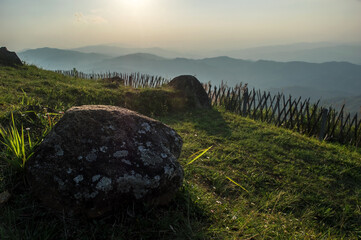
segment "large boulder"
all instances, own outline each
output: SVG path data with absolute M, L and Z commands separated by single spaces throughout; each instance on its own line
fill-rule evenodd
M 211 108 L 211 104 L 207 94 L 204 89 L 202 85 L 196 77 L 189 75 L 182 75 L 177 77 L 176 77 L 170 81 L 168 85 L 175 89 L 176 90 L 180 93 L 182 98 L 184 98 L 186 102 L 185 105 L 190 108 Z
M 31 159 L 26 163 L 26 176 L 33 192 L 44 204 L 56 210 L 63 211 L 70 215 L 83 214 L 92 218 L 102 216 L 116 209 L 128 206 L 135 203 L 143 203 L 149 205 L 167 204 L 183 182 L 183 170 L 177 160 L 180 154 L 182 146 L 182 139 L 174 130 L 158 121 L 149 118 L 127 109 L 113 106 L 93 105 L 70 108 L 42 142 Z
M 23 65 L 21 61 L 15 52 L 12 52 L 8 51 L 6 47 L 1 47 L 0 50 L 0 66 L 9 66 L 13 67 L 16 66 Z

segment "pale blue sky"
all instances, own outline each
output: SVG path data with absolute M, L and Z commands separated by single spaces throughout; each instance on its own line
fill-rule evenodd
M 142 47 L 159 47 L 177 49 L 237 49 L 256 46 L 293 43 L 300 42 L 361 42 L 361 0 L 355 0 L 0 0 L 0 45 L 16 50 L 48 46 L 62 48 L 70 48 L 88 45 L 103 44 L 118 44 L 123 46 Z

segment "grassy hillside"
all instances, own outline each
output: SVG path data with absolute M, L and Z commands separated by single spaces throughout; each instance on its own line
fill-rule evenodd
M 333 144 L 323 143 L 290 131 L 244 118 L 215 108 L 211 110 L 180 112 L 171 111 L 168 98 L 173 95 L 171 89 L 147 89 L 139 90 L 119 87 L 115 88 L 102 81 L 94 81 L 68 78 L 30 66 L 17 69 L 0 67 L 0 119 L 3 124 L 9 123 L 9 111 L 16 111 L 17 123 L 30 124 L 27 109 L 35 103 L 38 107 L 34 111 L 43 113 L 42 107 L 49 107 L 56 111 L 63 111 L 74 105 L 87 104 L 111 104 L 129 107 L 152 116 L 173 127 L 183 138 L 184 143 L 180 161 L 185 171 L 184 184 L 175 198 L 169 206 L 158 208 L 125 209 L 105 218 L 93 220 L 70 218 L 53 213 L 32 197 L 24 180 L 21 172 L 15 172 L 4 160 L 0 162 L 0 193 L 8 190 L 12 195 L 9 201 L 0 206 L 0 239 L 356 239 L 361 238 L 361 150 Z M 209 151 L 190 164 L 192 153 L 213 146 Z M 30 130 L 34 137 L 42 138 L 33 126 Z M 150 112 L 146 106 L 150 101 L 155 105 Z M 35 122 L 37 127 L 44 127 L 39 123 Z M 2 160 L 4 156 L 4 149 L 1 153 Z
M 148 115 L 153 115 L 156 113 L 160 115 L 177 108 L 172 101 L 177 100 L 169 97 L 170 95 L 174 97 L 174 93 L 168 88 L 148 89 L 134 89 L 127 87 L 121 87 L 116 84 L 106 81 L 99 80 L 97 81 L 66 77 L 60 74 L 49 71 L 41 70 L 34 66 L 24 66 L 18 69 L 0 66 L 0 116 L 8 111 L 24 107 L 21 105 L 40 105 L 48 107 L 55 110 L 63 110 L 75 105 L 94 104 L 106 104 L 127 107 Z M 151 97 L 153 101 L 145 101 Z M 26 101 L 24 104 L 19 103 Z

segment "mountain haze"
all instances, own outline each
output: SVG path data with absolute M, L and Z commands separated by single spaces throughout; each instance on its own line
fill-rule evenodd
M 329 43 L 301 43 L 297 44 L 274 46 L 260 47 L 237 50 L 227 51 L 225 54 L 232 57 L 245 59 L 256 60 L 270 60 L 286 62 L 291 61 L 303 61 L 307 62 L 320 63 L 332 61 L 344 61 L 356 64 L 361 64 L 361 44 L 349 44 L 337 45 Z
M 20 58 L 24 61 L 41 67 L 47 69 L 53 70 L 60 69 L 71 69 L 75 67 L 80 69 L 84 69 L 88 66 L 104 60 L 111 57 L 103 54 L 93 53 L 84 53 L 75 51 L 67 50 L 52 48 L 39 48 L 35 49 L 27 50 L 23 52 L 17 53 Z
M 77 51 L 85 53 L 97 53 L 114 57 L 136 53 L 147 53 L 156 55 L 167 58 L 175 58 L 179 57 L 197 59 L 208 57 L 223 56 L 227 56 L 238 59 L 257 60 L 268 60 L 285 62 L 294 61 L 300 61 L 316 63 L 320 63 L 334 61 L 343 61 L 361 65 L 361 43 L 357 44 L 340 44 L 324 42 L 314 43 L 300 43 L 284 45 L 264 46 L 248 48 L 225 50 L 198 50 L 180 51 L 161 48 L 157 47 L 149 48 L 132 48 L 107 45 L 96 45 L 70 49 L 69 50 Z
M 322 101 L 323 104 L 328 105 L 334 106 L 335 108 L 339 109 L 343 106 L 341 105 L 345 105 L 345 109 L 347 112 L 351 112 L 353 114 L 358 113 L 360 116 L 361 112 L 361 95 L 357 95 L 359 96 L 343 96 L 326 99 Z
M 88 46 L 71 49 L 68 50 L 71 50 L 86 53 L 95 53 L 102 54 L 114 57 L 131 54 L 138 53 L 147 53 L 157 55 L 163 57 L 169 58 L 173 58 L 177 56 L 182 56 L 182 54 L 178 52 L 164 49 L 156 47 L 150 48 L 131 48 L 121 47 L 106 45 L 95 45 L 91 46 Z

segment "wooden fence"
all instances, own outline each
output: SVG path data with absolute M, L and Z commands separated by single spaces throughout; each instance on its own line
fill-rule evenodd
M 269 92 L 254 89 L 249 90 L 247 84 L 239 84 L 232 88 L 227 86 L 223 83 L 219 86 L 213 86 L 209 83 L 203 85 L 208 95 L 213 106 L 222 106 L 228 111 L 236 113 L 246 117 L 274 124 L 274 125 L 287 128 L 310 136 L 314 136 L 318 137 L 320 141 L 324 140 L 359 146 L 361 139 L 361 119 L 358 119 L 358 114 L 352 115 L 344 111 L 344 105 L 339 112 L 333 108 L 326 108 L 320 105 L 320 101 L 311 104 L 310 99 L 302 100 L 301 97 L 297 98 L 293 98 L 280 93 L 273 95 Z M 100 74 L 85 74 L 74 69 L 70 71 L 55 71 L 64 75 L 88 79 L 109 79 L 114 77 L 118 77 L 124 81 L 124 85 L 136 88 L 145 87 L 155 88 L 166 84 L 170 81 L 160 76 L 153 76 L 137 73 L 127 74 L 112 72 Z
M 129 74 L 113 72 L 103 73 L 91 73 L 91 74 L 80 72 L 75 69 L 68 71 L 58 70 L 54 72 L 56 72 L 67 76 L 86 79 L 92 79 L 96 80 L 101 79 L 110 79 L 116 77 L 118 77 L 123 80 L 125 86 L 128 86 L 136 88 L 143 88 L 148 87 L 152 88 L 159 87 L 169 82 L 169 80 L 159 76 L 152 76 L 147 74 L 133 73 Z
M 350 144 L 355 146 L 359 146 L 361 139 L 361 119 L 358 119 L 358 114 L 352 115 L 344 111 L 344 105 L 339 112 L 332 107 L 326 108 L 319 105 L 320 101 L 311 104 L 310 99 L 302 100 L 301 97 L 297 98 L 288 97 L 281 93 L 273 95 L 269 92 L 262 91 L 253 89 L 249 90 L 246 83 L 245 85 L 240 84 L 232 88 L 222 84 L 218 87 L 212 87 L 209 83 L 203 85 L 211 101 L 213 106 L 223 106 L 227 110 L 253 119 L 271 123 L 277 126 L 281 126 L 310 136 L 315 136 L 322 140 L 338 142 L 344 144 Z

